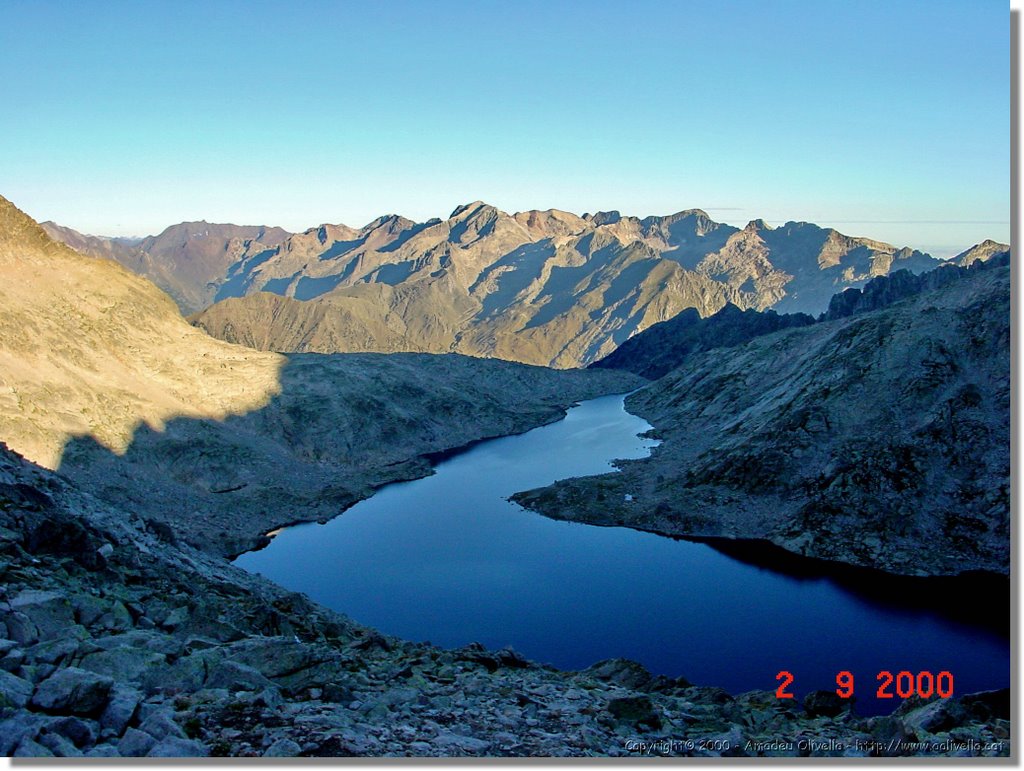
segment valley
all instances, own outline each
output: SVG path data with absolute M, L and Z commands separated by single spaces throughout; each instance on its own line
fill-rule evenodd
M 671 223 L 551 212 L 509 216 L 479 203 L 424 227 L 384 219 L 364 231 L 308 232 L 306 240 L 265 229 L 207 230 L 227 246 L 163 251 L 182 264 L 166 275 L 196 282 L 251 248 L 315 255 L 319 244 L 364 240 L 373 247 L 345 264 L 356 266 L 407 247 L 434 229 L 436 263 L 413 282 L 364 280 L 306 299 L 257 290 L 220 301 L 188 323 L 175 303 L 146 278 L 138 242 L 80 242 L 88 257 L 59 242 L 7 200 L 0 200 L 0 441 L 0 553 L 6 603 L 0 613 L 0 751 L 17 756 L 631 755 L 624 740 L 637 734 L 695 739 L 691 754 L 745 753 L 780 736 L 853 752 L 894 738 L 957 736 L 1008 751 L 1008 694 L 999 675 L 1005 642 L 968 619 L 934 615 L 929 596 L 982 591 L 999 606 L 1008 560 L 1008 256 L 999 244 L 981 245 L 932 275 L 888 270 L 909 257 L 882 245 L 814 235 L 808 277 L 783 293 L 746 296 L 743 282 L 717 280 L 772 240 L 762 222 L 731 230 L 690 211 Z M 640 574 L 629 566 L 641 560 L 657 585 L 678 572 L 678 598 L 704 573 L 741 587 L 737 595 L 811 596 L 778 566 L 772 574 L 722 555 L 764 541 L 839 566 L 870 566 L 871 581 L 888 588 L 917 575 L 905 618 L 825 573 L 820 607 L 849 609 L 835 629 L 875 622 L 881 655 L 894 635 L 948 649 L 992 646 L 990 671 L 960 669 L 961 682 L 983 692 L 931 703 L 906 702 L 890 715 L 837 702 L 824 670 L 811 675 L 796 704 L 774 698 L 772 672 L 732 681 L 715 635 L 692 628 L 707 648 L 652 634 L 647 654 L 634 648 L 636 618 L 613 636 L 601 608 Z M 436 498 L 435 516 L 455 516 L 453 504 L 480 483 L 551 519 L 505 504 L 496 521 L 474 502 L 474 518 L 433 533 L 442 546 L 482 537 L 468 557 L 499 582 L 481 596 L 455 590 L 466 608 L 506 608 L 499 591 L 526 592 L 531 529 L 562 551 L 540 561 L 578 572 L 555 579 L 558 590 L 612 581 L 600 600 L 562 599 L 595 619 L 583 637 L 627 641 L 623 646 L 568 645 L 556 656 L 516 636 L 528 623 L 508 621 L 507 634 L 471 629 L 468 640 L 398 626 L 391 637 L 340 614 L 360 605 L 302 596 L 229 563 L 255 564 L 308 529 L 280 527 L 386 527 L 390 513 L 366 516 L 411 479 L 444 486 L 447 469 L 506 446 L 540 441 L 530 455 L 544 475 L 519 477 L 531 464 L 499 453 L 494 482 L 478 472 L 398 507 L 414 520 Z M 660 443 L 648 458 L 615 449 L 638 444 L 639 419 L 615 409 L 630 428 L 603 451 L 597 469 L 564 466 L 574 447 L 617 436 L 603 417 L 560 446 L 550 439 L 594 407 L 629 391 L 626 408 L 648 421 Z M 363 349 L 341 353 L 274 352 L 275 323 L 284 323 L 299 340 L 314 340 L 313 328 L 283 320 L 285 304 L 365 340 Z M 487 249 L 523 249 L 522 234 L 561 245 L 529 256 L 543 281 L 505 284 Z M 501 289 L 523 307 L 503 306 L 494 318 L 519 319 L 479 345 L 438 340 L 483 340 L 480 330 L 449 323 Z M 253 314 L 247 347 L 211 337 L 202 330 L 202 315 L 264 303 L 268 318 Z M 786 313 L 785 297 L 806 299 L 841 274 L 865 290 L 815 302 L 821 319 Z M 636 320 L 640 307 L 661 309 L 629 329 L 628 355 L 577 368 L 614 348 L 623 313 Z M 347 565 L 386 580 L 390 571 L 366 534 Z M 601 253 L 581 252 L 580 228 L 596 239 L 637 232 L 643 237 Z M 680 234 L 687 227 L 718 249 L 714 261 Z M 639 531 L 724 542 L 716 550 Z M 472 533 L 490 517 L 506 535 Z M 670 259 L 644 240 L 658 238 L 678 252 Z M 649 653 L 678 649 L 692 656 L 664 661 Z M 478 295 L 468 292 L 489 270 L 494 283 Z M 401 573 L 417 564 L 411 552 L 393 565 Z M 913 631 L 920 613 L 937 638 Z M 503 568 L 482 568 L 484 554 L 496 554 Z M 372 352 L 390 334 L 396 350 Z M 821 628 L 805 616 L 794 627 Z M 410 589 L 432 585 L 425 573 Z M 568 672 L 534 662 L 553 659 Z
M 1021 5 L 945 0 L 941 3 L 557 2 L 76 3 L 0 2 L 5 121 L 0 122 L 0 755 L 15 765 L 290 764 L 376 758 L 389 765 L 550 758 L 774 763 L 995 758 L 1018 762 L 1019 538 L 1014 539 L 1018 357 L 1019 144 L 1006 138 L 1019 128 Z

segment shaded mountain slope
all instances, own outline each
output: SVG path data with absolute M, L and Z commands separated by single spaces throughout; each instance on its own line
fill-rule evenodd
M 279 374 L 279 393 L 263 408 L 220 420 L 185 418 L 167 421 L 160 431 L 141 427 L 123 454 L 113 454 L 90 437 L 72 440 L 66 447 L 59 471 L 106 501 L 137 510 L 168 525 L 179 538 L 207 550 L 233 555 L 260 545 L 263 534 L 286 523 L 329 520 L 385 483 L 420 477 L 432 472 L 426 456 L 460 447 L 485 438 L 518 433 L 560 418 L 575 401 L 634 388 L 643 381 L 628 373 L 563 371 L 454 355 L 402 354 L 293 354 Z
M 671 319 L 653 326 L 626 341 L 609 355 L 591 364 L 589 368 L 624 369 L 652 380 L 658 379 L 682 364 L 688 357 L 714 348 L 731 347 L 741 344 L 755 337 L 788 328 L 806 326 L 815 322 L 814 318 L 806 314 L 778 314 L 773 311 L 740 310 L 730 303 L 713 315 L 702 318 L 695 309 L 687 309 Z
M 448 219 L 416 224 L 393 215 L 378 219 L 361 229 L 325 225 L 288 238 L 280 246 L 236 263 L 217 293 L 218 303 L 191 318 L 195 324 L 222 339 L 276 351 L 450 351 L 560 367 L 583 366 L 605 355 L 637 333 L 690 307 L 707 317 L 730 303 L 742 309 L 776 307 L 821 312 L 834 292 L 897 268 L 927 269 L 938 263 L 932 257 L 867 239 L 849 237 L 806 223 L 791 223 L 774 230 L 758 220 L 741 230 L 715 222 L 699 209 L 643 220 L 608 211 L 582 217 L 557 210 L 520 212 L 512 216 L 480 201 L 458 207 Z M 266 292 L 301 302 L 281 302 L 259 296 Z
M 652 326 L 627 340 L 610 354 L 590 365 L 595 368 L 616 368 L 628 370 L 649 379 L 655 379 L 682 365 L 692 355 L 714 348 L 733 347 L 756 337 L 786 328 L 804 326 L 815 323 L 815 319 L 807 314 L 777 314 L 773 311 L 740 310 L 732 305 L 727 305 L 719 312 L 703 318 L 694 309 L 687 310 L 668 320 Z M 934 290 L 955 282 L 975 271 L 1009 266 L 1010 260 L 1009 251 L 989 253 L 988 258 L 970 261 L 971 267 L 960 267 L 953 260 L 927 272 L 916 274 L 902 268 L 886 276 L 877 276 L 866 283 L 863 288 L 850 288 L 833 296 L 826 311 L 816 321 L 829 321 L 879 309 L 920 293 Z
M 524 505 L 551 516 L 603 524 L 622 524 L 674 535 L 766 539 L 796 553 L 908 574 L 955 574 L 975 568 L 1005 573 L 1009 570 L 1010 270 L 996 265 L 876 311 L 759 337 L 742 346 L 706 351 L 628 399 L 628 408 L 650 421 L 664 441 L 648 459 L 624 462 L 622 475 L 565 481 L 515 497 Z

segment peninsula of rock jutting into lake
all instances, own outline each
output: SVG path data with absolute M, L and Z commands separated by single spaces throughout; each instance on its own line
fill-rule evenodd
M 1005 8 L 954 0 L 923 13 L 907 4 L 701 3 L 455 5 L 448 3 L 245 5 L 223 0 L 194 13 L 114 1 L 86 6 L 17 4 L 0 11 L 9 118 L 0 129 L 0 756 L 26 758 L 278 758 L 1015 757 L 1012 734 L 1011 261 L 1005 118 L 1010 107 Z

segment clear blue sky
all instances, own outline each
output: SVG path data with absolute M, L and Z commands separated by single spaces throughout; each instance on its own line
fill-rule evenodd
M 810 220 L 848 232 L 948 253 L 988 237 L 1009 240 L 1009 16 L 1006 2 L 970 0 L 747 1 L 575 2 L 541 1 L 415 2 L 6 2 L 0 3 L 0 193 L 33 216 L 100 234 L 147 234 L 184 219 L 275 224 L 297 231 L 326 221 L 359 225 L 391 211 L 419 220 L 446 215 L 459 203 L 481 198 L 506 210 L 555 207 L 579 212 L 613 208 L 643 216 L 700 206 L 723 222 Z

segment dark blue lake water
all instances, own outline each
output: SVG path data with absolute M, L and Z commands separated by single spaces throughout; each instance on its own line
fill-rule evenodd
M 813 689 L 834 689 L 836 672 L 853 671 L 859 713 L 890 712 L 899 701 L 875 701 L 878 671 L 950 671 L 958 694 L 1009 686 L 1009 640 L 1002 632 L 1009 614 L 1008 586 L 998 581 L 978 589 L 926 581 L 904 581 L 866 572 L 834 575 L 829 568 L 769 554 L 772 570 L 758 565 L 758 548 L 738 559 L 706 545 L 620 528 L 605 528 L 550 520 L 504 500 L 513 493 L 569 477 L 613 471 L 610 459 L 645 457 L 655 443 L 637 436 L 651 426 L 624 411 L 622 395 L 582 402 L 561 421 L 520 435 L 487 441 L 439 464 L 432 477 L 387 486 L 325 525 L 300 525 L 282 530 L 267 548 L 240 556 L 235 563 L 389 634 L 452 648 L 476 641 L 492 648 L 510 645 L 530 658 L 565 668 L 583 668 L 601 659 L 624 657 L 642 662 L 649 670 L 736 692 L 776 688 L 779 670 L 792 672 L 797 697 Z

